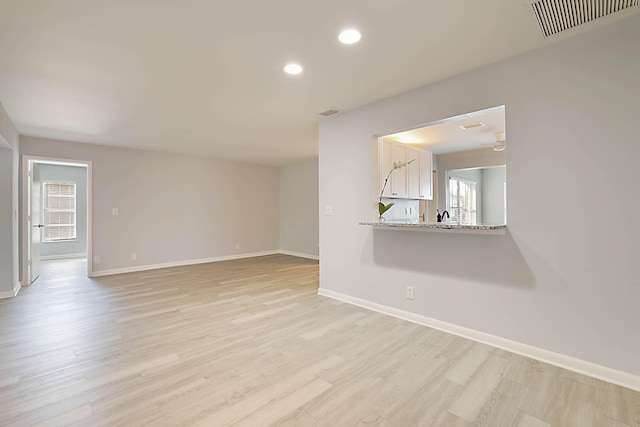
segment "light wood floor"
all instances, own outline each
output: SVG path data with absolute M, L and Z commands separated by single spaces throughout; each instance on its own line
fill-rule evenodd
M 240 425 L 352 426 L 361 425 L 405 426 L 634 426 L 640 425 L 640 393 L 631 391 L 474 342 L 316 295 L 318 280 L 318 262 L 281 255 L 128 274 L 91 280 L 84 277 L 84 262 L 72 260 L 43 263 L 42 277 L 14 299 L 0 301 L 0 426 L 46 425 L 83 426 L 189 425 L 207 426 Z

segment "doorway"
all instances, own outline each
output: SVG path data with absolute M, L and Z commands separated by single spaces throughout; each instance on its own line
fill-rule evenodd
M 23 200 L 23 267 L 23 284 L 28 285 L 34 283 L 40 275 L 40 262 L 44 260 L 78 258 L 87 258 L 86 268 L 88 277 L 92 276 L 92 235 L 91 230 L 92 170 L 90 161 L 84 161 L 28 156 L 23 156 L 22 190 Z

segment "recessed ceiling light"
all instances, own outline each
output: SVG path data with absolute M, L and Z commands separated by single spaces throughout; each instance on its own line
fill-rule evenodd
M 302 66 L 296 63 L 288 63 L 284 68 L 284 70 L 287 74 L 294 75 L 300 74 L 303 70 Z
M 354 29 L 347 29 L 342 31 L 339 35 L 339 41 L 344 44 L 354 44 L 358 42 L 361 38 L 361 36 L 360 32 Z

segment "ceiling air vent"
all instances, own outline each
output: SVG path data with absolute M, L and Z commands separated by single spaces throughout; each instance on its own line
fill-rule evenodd
M 546 37 L 628 8 L 634 6 L 638 6 L 640 0 L 541 0 L 531 4 L 542 32 Z
M 328 117 L 339 113 L 340 112 L 339 110 L 334 108 L 330 108 L 330 109 L 323 111 L 318 114 L 324 117 Z

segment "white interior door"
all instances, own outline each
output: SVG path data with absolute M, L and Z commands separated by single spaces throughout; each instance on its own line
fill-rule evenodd
M 28 267 L 29 283 L 33 283 L 40 275 L 40 252 L 41 234 L 44 227 L 41 216 L 42 208 L 41 204 L 42 198 L 42 191 L 40 179 L 40 171 L 38 165 L 29 161 L 30 165 L 28 185 L 29 201 L 29 252 Z

